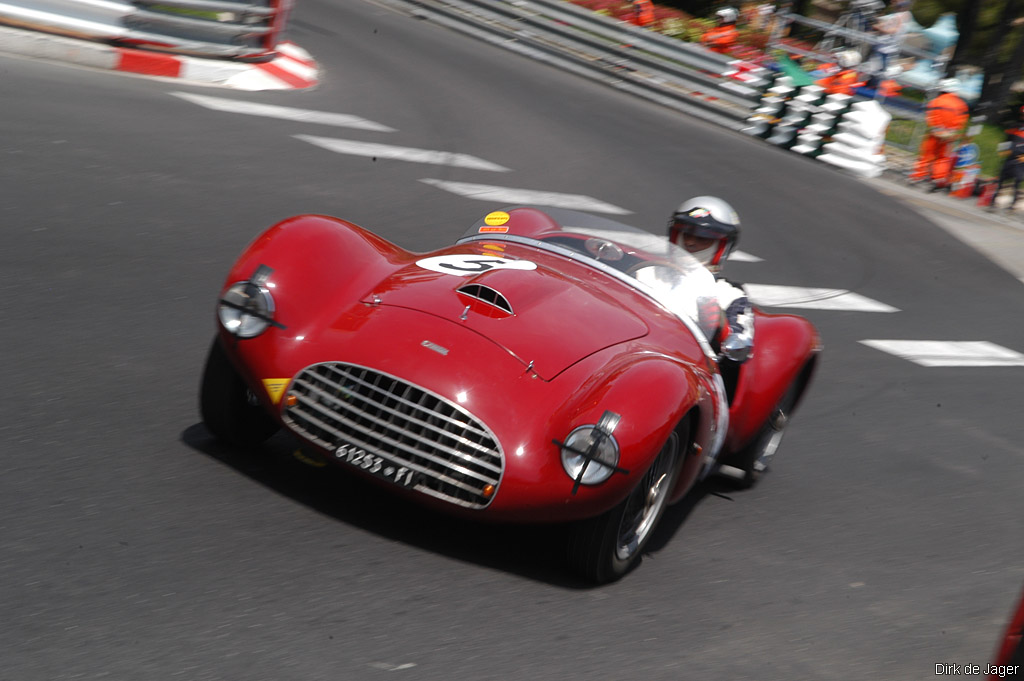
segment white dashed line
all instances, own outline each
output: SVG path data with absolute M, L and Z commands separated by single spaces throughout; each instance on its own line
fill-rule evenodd
M 843 289 L 814 288 L 755 284 L 743 284 L 751 301 L 759 305 L 775 307 L 889 313 L 898 312 L 899 309 L 886 304 Z
M 510 169 L 467 154 L 422 149 L 306 135 L 294 135 L 299 139 L 336 153 L 400 161 L 441 165 L 497 172 L 506 172 Z
M 1024 366 L 1024 355 L 1013 350 L 985 341 L 925 341 L 903 340 L 862 340 L 861 343 L 926 367 L 945 367 Z
M 422 182 L 467 198 L 495 203 L 508 204 L 538 205 L 609 214 L 626 215 L 632 212 L 617 206 L 583 195 L 568 194 L 459 182 L 452 182 L 434 179 L 421 179 Z
M 353 115 L 325 112 L 249 102 L 182 92 L 171 92 L 175 96 L 181 98 L 208 109 L 225 112 L 273 118 L 297 122 L 318 124 L 382 132 L 394 132 L 393 128 Z

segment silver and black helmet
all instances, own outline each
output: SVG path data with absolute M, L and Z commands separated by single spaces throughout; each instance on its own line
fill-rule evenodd
M 740 222 L 738 214 L 728 203 L 719 198 L 711 196 L 699 196 L 682 203 L 673 214 L 668 226 L 668 236 L 671 241 L 690 252 L 707 267 L 714 272 L 718 271 L 734 249 L 740 236 Z

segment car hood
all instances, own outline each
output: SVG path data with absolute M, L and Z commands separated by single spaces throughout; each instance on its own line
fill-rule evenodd
M 432 271 L 414 263 L 400 269 L 379 284 L 362 302 L 370 304 L 406 308 L 441 317 L 482 335 L 502 347 L 543 378 L 550 379 L 584 357 L 607 347 L 645 336 L 648 332 L 648 326 L 610 291 L 613 287 L 621 297 L 621 285 L 598 272 L 583 268 L 577 273 L 530 262 L 532 269 L 493 269 L 480 274 L 460 276 Z

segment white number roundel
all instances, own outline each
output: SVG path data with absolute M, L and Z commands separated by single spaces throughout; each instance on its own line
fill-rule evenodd
M 536 270 L 537 264 L 530 261 L 516 260 L 493 256 L 474 254 L 449 254 L 419 260 L 416 264 L 422 268 L 441 273 L 459 276 L 471 276 L 495 269 Z

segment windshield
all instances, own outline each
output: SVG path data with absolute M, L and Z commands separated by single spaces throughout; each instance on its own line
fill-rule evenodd
M 629 285 L 647 294 L 676 315 L 697 322 L 703 330 L 716 321 L 701 319 L 703 303 L 715 300 L 715 280 L 713 275 L 693 256 L 667 239 L 624 224 L 572 211 L 545 210 L 543 215 L 532 209 L 514 209 L 508 213 L 493 213 L 470 229 L 459 241 L 480 240 L 499 240 L 523 243 L 561 254 L 612 274 Z M 495 219 L 494 214 L 507 217 L 503 224 L 494 226 Z M 538 213 L 548 220 L 537 220 Z M 519 216 L 518 211 L 531 211 Z

